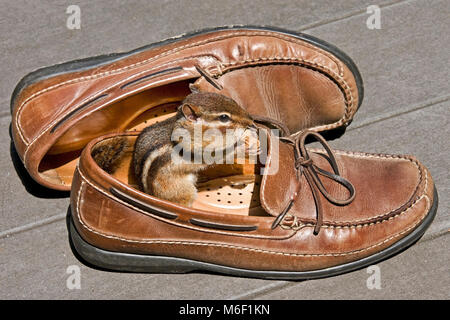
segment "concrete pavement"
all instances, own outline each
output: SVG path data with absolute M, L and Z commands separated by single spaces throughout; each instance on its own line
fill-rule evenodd
M 5 299 L 81 299 L 132 299 L 136 298 L 161 299 L 347 299 L 450 299 L 450 181 L 449 177 L 450 95 L 449 78 L 450 26 L 447 22 L 450 11 L 450 2 L 443 0 L 428 2 L 417 0 L 389 1 L 376 0 L 320 1 L 206 1 L 140 1 L 136 0 L 58 1 L 1 1 L 0 30 L 3 75 L 0 79 L 0 127 L 3 133 L 0 144 L 5 153 L 0 159 L 0 169 L 3 173 L 0 185 L 0 298 Z M 9 123 L 9 99 L 15 85 L 24 75 L 37 68 L 69 60 L 131 49 L 191 30 L 228 24 L 248 24 L 271 25 L 311 34 L 333 43 L 353 58 L 361 72 L 365 85 L 365 99 L 353 122 L 343 137 L 330 143 L 333 148 L 357 151 L 413 154 L 431 170 L 440 198 L 438 213 L 435 220 L 423 238 L 411 248 L 392 258 L 378 264 L 381 276 L 381 289 L 368 289 L 366 282 L 370 275 L 365 269 L 332 278 L 299 282 L 258 280 L 199 273 L 180 275 L 116 273 L 96 270 L 80 263 L 70 250 L 65 219 L 68 203 L 67 193 L 55 193 L 39 187 L 28 181 L 10 148 Z M 69 30 L 66 26 L 66 7 L 75 3 L 81 8 L 81 30 Z M 378 5 L 381 10 L 381 29 L 370 30 L 366 25 L 368 5 Z M 81 273 L 81 289 L 67 289 L 67 268 L 72 265 L 79 266 Z

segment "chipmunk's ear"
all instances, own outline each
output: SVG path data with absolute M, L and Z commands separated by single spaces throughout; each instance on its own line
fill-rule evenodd
M 199 115 L 198 108 L 197 108 L 194 106 L 187 103 L 183 103 L 179 108 L 179 109 L 186 119 L 191 121 L 195 121 L 198 119 Z
M 192 94 L 193 93 L 199 93 L 200 91 L 199 87 L 198 86 L 198 85 L 191 83 L 189 84 L 189 88 Z

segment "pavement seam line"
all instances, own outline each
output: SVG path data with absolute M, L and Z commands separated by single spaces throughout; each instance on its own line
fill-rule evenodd
M 47 225 L 60 221 L 66 218 L 66 213 L 63 214 L 55 215 L 44 219 L 33 222 L 20 226 L 16 227 L 0 232 L 0 239 L 8 238 L 9 237 L 16 234 L 24 232 Z
M 441 96 L 427 100 L 423 101 L 417 105 L 410 109 L 397 112 L 389 113 L 385 115 L 378 118 L 369 119 L 366 121 L 356 125 L 348 128 L 346 132 L 354 130 L 387 120 L 388 120 L 404 115 L 425 109 L 431 107 L 444 103 L 450 100 L 450 94 L 446 94 L 448 95 Z
M 342 16 L 321 20 L 323 21 L 314 22 L 301 27 L 296 31 L 301 32 L 309 30 L 338 22 L 340 22 L 360 15 L 367 14 L 366 9 L 367 11 L 367 7 L 363 9 L 359 9 Z M 403 4 L 404 3 L 410 2 L 410 0 L 402 0 L 398 1 L 399 0 L 377 5 L 381 9 L 388 8 L 392 6 L 399 5 Z
M 276 281 L 255 289 L 250 290 L 244 293 L 232 296 L 226 299 L 227 300 L 253 299 L 252 298 L 252 297 L 256 297 L 262 294 L 264 294 L 281 290 L 291 285 L 292 285 L 292 283 L 287 281 Z

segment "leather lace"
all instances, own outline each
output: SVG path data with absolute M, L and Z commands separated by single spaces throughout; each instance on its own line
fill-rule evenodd
M 295 138 L 287 137 L 280 137 L 281 140 L 294 145 L 295 165 L 298 181 L 304 175 L 309 186 L 312 192 L 316 208 L 316 223 L 314 229 L 314 234 L 318 235 L 323 222 L 323 210 L 320 196 L 320 192 L 330 203 L 340 206 L 351 204 L 355 197 L 355 189 L 352 183 L 340 176 L 338 167 L 334 153 L 324 138 L 318 133 L 311 131 L 304 131 Z M 327 153 L 328 157 L 325 157 L 331 166 L 333 171 L 331 172 L 324 170 L 315 165 L 305 146 L 306 137 L 313 136 L 323 146 Z M 338 199 L 332 196 L 326 189 L 318 175 L 326 177 L 336 182 L 346 188 L 349 192 L 348 198 L 344 199 Z M 282 212 L 279 214 L 272 225 L 272 229 L 278 226 L 292 206 L 298 194 L 300 183 L 298 183 L 297 189 Z
M 254 122 L 265 125 L 265 126 L 278 129 L 280 131 L 281 135 L 285 137 L 290 135 L 290 132 L 287 126 L 280 121 L 276 120 L 272 118 L 258 115 L 252 115 Z

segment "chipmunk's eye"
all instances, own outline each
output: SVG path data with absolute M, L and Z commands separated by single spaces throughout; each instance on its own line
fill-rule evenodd
M 218 117 L 219 121 L 223 122 L 224 123 L 229 122 L 230 120 L 230 116 L 227 115 L 227 114 L 223 114 Z

